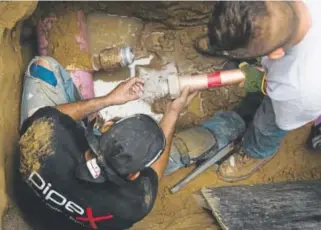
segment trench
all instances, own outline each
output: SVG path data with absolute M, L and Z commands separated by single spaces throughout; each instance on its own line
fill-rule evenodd
M 93 53 L 108 45 L 122 45 L 126 44 L 140 49 L 155 56 L 150 67 L 156 69 L 166 62 L 175 61 L 180 74 L 208 73 L 218 69 L 224 60 L 216 58 L 203 57 L 194 50 L 192 45 L 197 37 L 204 34 L 209 14 L 214 3 L 210 2 L 61 2 L 20 3 L 14 2 L 11 3 L 0 3 L 0 12 L 10 12 L 10 14 L 3 13 L 0 17 L 0 48 L 1 65 L 0 70 L 1 99 L 2 104 L 0 116 L 0 141 L 1 146 L 0 179 L 0 190 L 2 199 L 0 203 L 0 209 L 3 214 L 2 225 L 3 230 L 14 229 L 33 229 L 25 221 L 16 205 L 13 191 L 14 183 L 13 176 L 17 169 L 14 163 L 17 158 L 17 148 L 20 101 L 23 75 L 28 63 L 35 55 L 39 55 L 37 48 L 36 25 L 42 19 L 54 13 L 59 17 L 59 24 L 49 33 L 53 42 L 49 46 L 49 54 L 55 58 L 66 67 L 73 66 L 84 68 L 86 57 L 74 45 L 72 15 L 80 9 L 84 12 L 89 32 L 90 52 Z M 197 193 L 203 186 L 217 186 L 230 185 L 218 179 L 213 169 L 209 169 L 177 194 L 170 194 L 169 188 L 190 171 L 192 167 L 178 171 L 173 175 L 165 178 L 161 183 L 156 204 L 150 215 L 135 225 L 132 229 L 137 230 L 152 229 L 150 230 L 203 229 L 210 230 L 219 228 L 212 216 L 199 207 L 193 198 L 193 194 Z M 309 131 L 309 125 L 292 132 L 285 138 L 277 155 L 271 162 L 250 178 L 237 184 L 271 183 L 282 181 L 321 179 L 321 169 L 318 163 L 321 159 L 319 155 L 308 152 L 304 147 L 304 143 Z M 180 118 L 178 124 L 178 130 L 196 124 L 208 118 L 217 111 L 232 109 L 245 94 L 240 88 L 234 86 L 204 91 L 200 93 Z M 95 73 L 95 81 L 100 80 L 104 84 L 121 80 L 130 74 L 128 69 L 124 68 L 111 73 L 101 72 Z M 162 99 L 154 102 L 150 109 L 154 114 L 162 114 L 166 100 Z M 102 85 L 104 89 L 111 86 Z

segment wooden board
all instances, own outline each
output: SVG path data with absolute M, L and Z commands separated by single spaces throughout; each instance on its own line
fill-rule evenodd
M 321 181 L 305 181 L 307 182 L 285 183 L 269 184 L 265 185 L 243 186 L 234 186 L 214 188 L 203 188 L 201 192 L 221 226 L 225 230 L 247 230 L 251 229 L 260 230 L 311 230 L 317 230 L 321 229 Z

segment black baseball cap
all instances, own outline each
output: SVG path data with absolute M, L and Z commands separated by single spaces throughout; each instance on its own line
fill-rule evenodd
M 153 164 L 161 155 L 165 147 L 165 138 L 163 133 L 157 122 L 149 116 L 144 114 L 138 114 L 121 119 L 111 126 L 108 131 L 104 133 L 99 137 L 93 135 L 91 124 L 88 126 L 86 134 L 87 139 L 92 151 L 96 154 L 95 158 L 88 161 L 84 164 L 79 165 L 76 169 L 76 174 L 77 178 L 88 182 L 99 183 L 112 182 L 119 185 L 122 185 L 129 182 L 126 178 L 130 173 L 136 173 Z
M 244 60 L 248 60 L 259 57 L 264 55 L 247 56 L 246 54 L 248 50 L 247 48 L 240 48 L 232 50 L 224 50 L 218 47 L 214 44 L 211 44 L 210 40 L 208 36 L 209 35 L 203 35 L 195 40 L 194 47 L 197 51 L 198 52 L 206 56 L 212 56 L 230 59 L 235 60 L 240 60 L 240 59 Z

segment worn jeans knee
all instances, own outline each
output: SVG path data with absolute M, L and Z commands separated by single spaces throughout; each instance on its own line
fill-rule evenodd
M 45 56 L 41 57 L 35 57 L 29 64 L 25 74 L 21 107 L 21 124 L 26 119 L 31 116 L 34 112 L 43 107 L 50 106 L 56 106 L 60 104 L 68 103 L 76 101 L 81 99 L 80 95 L 71 78 L 70 74 L 53 58 Z M 50 67 L 50 71 L 52 71 L 57 84 L 51 84 L 42 79 L 42 76 L 32 76 L 31 71 L 31 66 L 39 60 L 46 60 Z

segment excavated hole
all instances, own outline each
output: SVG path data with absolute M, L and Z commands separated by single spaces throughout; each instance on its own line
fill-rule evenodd
M 34 13 L 29 19 L 25 20 L 21 35 L 21 42 L 24 67 L 37 53 L 37 47 L 35 26 L 39 19 L 49 15 L 53 12 L 68 15 L 76 9 L 82 9 L 86 15 L 95 12 L 138 17 L 142 19 L 143 26 L 142 31 L 154 34 L 144 43 L 157 59 L 153 65 L 156 69 L 164 62 L 173 60 L 177 62 L 179 72 L 183 74 L 202 73 L 214 71 L 223 60 L 214 58 L 203 57 L 194 51 L 191 45 L 198 36 L 204 34 L 208 15 L 213 3 L 187 2 L 182 3 L 178 2 L 39 2 L 38 6 Z M 191 183 L 180 192 L 173 195 L 169 193 L 168 189 L 192 169 L 188 168 L 180 171 L 162 181 L 160 186 L 158 199 L 152 213 L 131 229 L 137 230 L 152 229 L 161 230 L 165 229 L 169 230 L 182 229 L 196 230 L 201 229 L 217 229 L 211 216 L 204 212 L 195 202 L 192 195 L 204 186 L 221 186 L 227 184 L 218 179 L 213 170 L 208 170 Z M 315 179 L 321 179 L 320 156 L 309 153 L 304 146 L 304 142 L 309 132 L 309 127 L 304 127 L 291 133 L 285 138 L 279 151 L 275 158 L 261 170 L 249 179 L 239 183 L 246 184 Z M 203 91 L 180 120 L 178 126 L 183 127 L 198 123 L 212 115 L 215 111 L 231 109 L 244 94 L 237 86 Z M 12 202 L 3 219 L 3 230 L 23 229 L 32 229 L 20 218 L 19 211 Z M 122 78 L 128 74 L 127 70 L 123 70 L 109 76 L 99 73 L 97 78 L 108 81 Z M 165 102 L 161 100 L 153 105 L 153 110 L 157 112 L 163 111 Z M 61 52 L 55 55 L 65 57 L 62 62 L 70 60 L 73 54 Z M 68 44 L 68 40 L 61 40 L 61 44 Z M 97 40 L 96 43 L 102 44 L 105 39 Z M 102 38 L 108 36 L 102 31 Z M 16 36 L 14 31 L 10 36 Z M 57 53 L 60 47 L 56 47 Z M 63 34 L 64 30 L 59 32 Z

